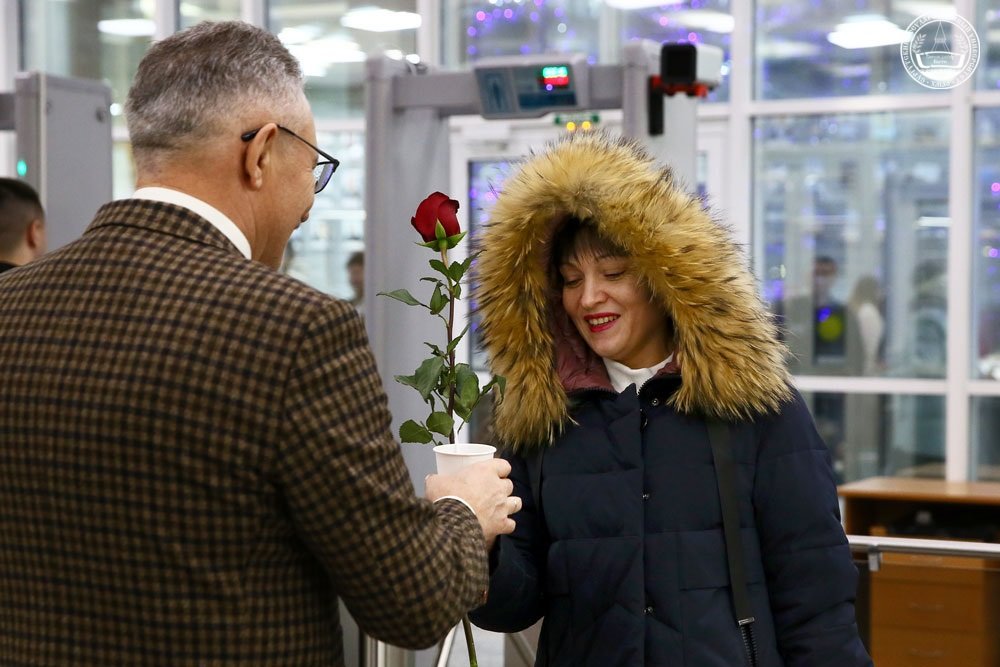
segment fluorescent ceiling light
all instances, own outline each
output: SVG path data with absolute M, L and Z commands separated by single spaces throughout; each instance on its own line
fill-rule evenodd
M 909 39 L 910 33 L 880 15 L 859 15 L 846 18 L 844 22 L 837 25 L 834 31 L 828 34 L 827 38 L 830 43 L 845 49 L 858 49 L 871 48 L 898 44 Z
M 318 38 L 322 31 L 319 26 L 308 24 L 303 25 L 289 26 L 283 28 L 277 35 L 280 41 L 287 46 L 292 45 L 303 44 Z
M 421 18 L 419 14 L 409 12 L 393 11 L 377 7 L 362 7 L 351 10 L 342 16 L 340 20 L 341 25 L 345 27 L 360 30 L 376 32 L 385 32 L 415 29 L 421 25 Z
M 819 45 L 809 42 L 785 40 L 776 39 L 767 41 L 757 47 L 756 52 L 758 58 L 779 60 L 786 59 L 800 59 L 819 55 L 821 52 Z
M 150 19 L 110 19 L 98 21 L 98 29 L 101 33 L 112 35 L 130 37 L 135 37 L 154 36 L 156 27 L 154 21 Z
M 944 2 L 940 0 L 895 0 L 892 6 L 894 10 L 904 12 L 915 17 L 926 16 L 942 19 L 952 18 L 958 14 L 952 2 L 948 1 Z
M 668 16 L 672 23 L 679 24 L 689 29 L 704 30 L 711 32 L 723 34 L 731 33 L 735 26 L 735 21 L 732 15 L 718 11 L 702 9 L 694 9 L 690 10 L 678 10 L 670 12 Z
M 672 5 L 681 4 L 687 0 L 605 0 L 605 4 L 610 7 L 617 9 L 626 10 L 644 9 L 666 5 Z
M 917 226 L 920 227 L 946 228 L 950 226 L 950 217 L 922 216 L 917 219 Z
M 287 47 L 292 54 L 300 62 L 303 72 L 306 76 L 321 77 L 326 75 L 329 65 L 337 63 L 343 63 L 362 62 L 366 60 L 366 55 L 355 42 L 340 38 L 328 37 L 301 44 L 291 44 Z

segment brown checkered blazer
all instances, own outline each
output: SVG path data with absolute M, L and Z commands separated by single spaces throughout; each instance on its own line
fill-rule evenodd
M 179 206 L 126 199 L 106 205 L 80 240 L 0 279 L 0 665 L 343 665 L 337 598 L 343 598 L 364 631 L 406 648 L 429 646 L 479 600 L 488 580 L 482 531 L 470 511 L 454 500 L 433 505 L 416 497 L 397 444 L 392 439 L 386 400 L 360 319 L 352 308 L 243 257 L 206 221 Z

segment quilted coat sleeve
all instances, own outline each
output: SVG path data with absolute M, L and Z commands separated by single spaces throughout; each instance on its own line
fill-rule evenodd
M 424 648 L 439 640 L 480 600 L 487 585 L 488 568 L 484 538 L 479 523 L 463 504 L 449 499 L 435 505 L 417 498 L 398 445 L 392 437 L 386 398 L 360 317 L 347 303 L 330 301 L 313 314 L 300 345 L 284 391 L 286 435 L 277 454 L 278 481 L 299 533 L 329 572 L 334 592 L 340 595 L 363 630 L 376 638 L 405 648 Z
M 547 539 L 542 518 L 536 509 L 530 482 L 526 460 L 519 455 L 503 454 L 512 466 L 510 477 L 514 484 L 513 494 L 522 499 L 522 509 L 513 516 L 516 526 L 513 534 L 500 536 L 490 555 L 491 574 L 487 603 L 470 613 L 470 618 L 477 626 L 496 632 L 512 633 L 527 629 L 544 615 L 544 577 Z
M 781 413 L 763 423 L 754 493 L 754 504 L 779 650 L 787 667 L 863 667 L 873 664 L 861 641 L 856 623 L 854 603 L 858 577 L 840 521 L 837 493 L 829 451 L 817 432 L 809 412 L 798 392 Z

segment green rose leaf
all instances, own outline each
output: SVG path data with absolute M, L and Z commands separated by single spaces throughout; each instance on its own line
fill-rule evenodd
M 478 376 L 471 368 L 468 364 L 456 364 L 456 410 L 463 419 L 467 421 L 472 410 L 478 402 L 480 396 Z
M 413 387 L 417 389 L 424 401 L 428 401 L 431 393 L 438 386 L 439 378 L 445 362 L 443 358 L 436 356 L 423 361 L 413 376 L 395 376 L 396 381 L 402 384 Z
M 448 305 L 449 301 L 447 297 L 444 294 L 440 285 L 437 285 L 430 300 L 429 308 L 431 313 L 435 315 L 439 313 Z
M 447 436 L 450 435 L 454 426 L 454 421 L 452 417 L 446 413 L 438 411 L 431 413 L 427 420 L 427 429 L 436 433 Z
M 448 273 L 454 282 L 460 282 L 468 269 L 474 257 L 470 257 L 461 262 L 456 261 L 452 263 L 448 269 Z
M 429 265 L 436 271 L 446 277 L 449 277 L 449 272 L 444 263 L 439 259 L 429 259 Z
M 424 306 L 424 304 L 413 297 L 407 289 L 399 289 L 389 292 L 379 292 L 378 295 L 390 297 L 411 306 Z
M 455 349 L 469 329 L 469 324 L 466 324 L 465 328 L 448 344 L 446 352 L 451 353 Z
M 413 420 L 408 420 L 400 426 L 399 435 L 401 441 L 407 443 L 416 443 L 423 444 L 431 442 L 433 437 L 430 431 L 420 424 Z
M 503 376 L 495 376 L 482 388 L 482 394 L 484 395 L 495 386 L 497 388 L 499 395 L 499 399 L 502 400 L 503 398 L 506 386 L 506 378 Z

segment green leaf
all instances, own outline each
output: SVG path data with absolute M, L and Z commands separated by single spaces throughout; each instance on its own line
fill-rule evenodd
M 485 395 L 490 390 L 495 387 L 498 390 L 499 398 L 502 402 L 506 386 L 506 378 L 503 376 L 495 376 L 482 388 L 482 394 Z
M 386 296 L 402 302 L 411 306 L 427 306 L 413 297 L 407 289 L 400 289 L 389 292 L 379 292 L 378 295 L 382 296 Z
M 434 344 L 427 342 L 422 343 L 427 346 L 431 351 L 434 356 L 445 356 L 445 352 L 441 350 L 441 348 Z
M 468 364 L 456 364 L 455 370 L 456 374 L 456 402 L 461 405 L 464 411 L 470 412 L 478 402 L 480 396 L 478 375 L 471 368 Z
M 437 411 L 431 414 L 427 420 L 427 428 L 431 431 L 447 436 L 451 435 L 454 425 L 454 421 L 453 417 L 444 412 Z
M 447 249 L 451 249 L 455 248 L 460 241 L 466 236 L 467 232 L 460 232 L 460 233 L 447 237 L 445 241 Z
M 460 299 L 461 297 L 462 288 L 461 284 L 456 282 L 452 284 L 451 292 L 454 299 Z
M 469 329 L 469 324 L 466 324 L 463 330 L 448 344 L 446 352 L 449 353 L 455 349 Z
M 460 282 L 468 269 L 473 259 L 471 256 L 462 262 L 457 261 L 453 262 L 448 269 L 448 272 L 451 278 L 455 282 Z
M 441 372 L 445 362 L 443 358 L 437 356 L 424 360 L 416 371 L 414 376 L 415 382 L 413 386 L 418 390 L 425 402 L 439 384 Z
M 431 313 L 436 315 L 442 311 L 449 302 L 448 298 L 445 296 L 440 285 L 438 285 L 435 289 L 430 300 L 429 308 Z
M 405 443 L 418 443 L 423 444 L 431 442 L 433 437 L 429 430 L 414 420 L 408 420 L 400 426 L 399 433 L 400 440 Z
M 429 265 L 436 271 L 446 277 L 449 277 L 449 272 L 442 260 L 438 259 L 429 259 Z

